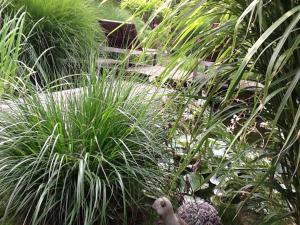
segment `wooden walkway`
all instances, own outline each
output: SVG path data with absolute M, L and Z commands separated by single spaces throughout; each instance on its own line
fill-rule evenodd
M 127 69 L 126 68 L 126 72 L 130 73 L 143 75 L 148 77 L 150 82 L 154 81 L 158 79 L 165 79 L 169 81 L 178 82 L 193 81 L 194 77 L 193 73 L 177 69 L 177 68 L 170 70 L 168 70 L 168 68 L 161 66 L 155 65 L 157 66 L 146 65 L 144 66 L 134 66 Z

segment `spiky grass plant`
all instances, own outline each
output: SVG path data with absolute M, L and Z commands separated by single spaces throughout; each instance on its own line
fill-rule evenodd
M 202 61 L 207 59 L 214 53 L 215 66 L 207 72 L 210 78 L 204 108 L 209 109 L 212 104 L 218 103 L 218 111 L 211 111 L 212 117 L 219 123 L 226 122 L 227 117 L 236 114 L 244 114 L 244 118 L 240 122 L 240 126 L 232 143 L 228 147 L 229 151 L 235 143 L 247 141 L 248 133 L 250 129 L 261 136 L 256 140 L 254 148 L 257 154 L 256 160 L 264 159 L 270 162 L 269 168 L 260 179 L 253 178 L 254 182 L 251 194 L 255 193 L 260 187 L 269 187 L 269 197 L 260 199 L 262 204 L 271 203 L 278 193 L 281 195 L 280 209 L 284 208 L 285 213 L 269 212 L 262 224 L 278 223 L 282 224 L 284 219 L 289 218 L 299 225 L 300 221 L 300 154 L 299 149 L 300 109 L 299 105 L 300 93 L 300 47 L 300 34 L 299 30 L 300 14 L 299 0 L 274 0 L 270 1 L 260 0 L 209 0 L 205 1 L 193 0 L 184 0 L 175 5 L 172 12 L 154 31 L 153 36 L 149 35 L 150 43 L 166 29 L 172 31 L 161 47 L 174 53 L 174 57 L 169 65 L 174 68 L 178 63 L 189 64 L 191 58 L 195 59 L 189 66 L 189 71 L 194 71 Z M 263 88 L 253 88 L 250 97 L 240 87 L 239 83 L 241 79 L 256 81 L 264 85 Z M 196 133 L 206 133 L 216 128 L 215 123 L 208 123 L 206 129 L 195 130 Z M 198 146 L 191 154 L 196 154 L 206 141 L 207 137 L 203 134 Z M 266 132 L 260 133 L 260 121 L 267 125 Z M 199 93 L 203 85 L 194 86 L 194 93 Z M 224 89 L 224 85 L 229 84 L 228 89 Z M 206 110 L 201 110 L 200 116 Z M 255 195 L 249 195 L 248 199 Z
M 127 213 L 134 214 L 135 210 L 142 206 L 141 200 L 144 198 L 143 191 L 152 192 L 160 188 L 163 178 L 161 171 L 158 167 L 157 160 L 163 156 L 163 149 L 161 145 L 164 139 L 164 115 L 160 102 L 148 95 L 148 89 L 144 86 L 136 86 L 133 82 L 125 81 L 110 75 L 95 79 L 84 88 L 73 91 L 64 91 L 65 95 L 45 93 L 26 97 L 22 99 L 14 106 L 10 112 L 1 113 L 0 146 L 0 197 L 6 208 L 2 223 L 11 219 L 16 223 L 35 225 L 39 224 L 82 225 L 105 224 L 111 221 L 117 224 L 126 224 Z
M 87 56 L 98 50 L 98 44 L 102 37 L 100 29 L 97 20 L 97 14 L 94 6 L 90 0 L 51 0 L 47 1 L 39 0 L 8 0 L 10 4 L 6 11 L 9 13 L 17 11 L 22 8 L 26 12 L 25 33 L 28 37 L 27 46 L 23 59 L 23 61 L 31 62 L 31 65 L 36 65 L 37 59 L 43 70 L 50 75 L 58 77 L 72 73 L 77 69 L 81 67 L 85 64 Z
M 22 34 L 23 36 L 24 20 L 25 14 L 18 12 L 13 16 L 9 15 L 1 19 L 0 28 L 0 97 L 4 92 L 9 93 L 13 92 L 11 84 L 16 81 L 18 66 L 19 68 L 19 59 L 21 52 L 24 40 Z M 5 2 L 0 1 L 0 10 L 2 11 L 6 6 Z

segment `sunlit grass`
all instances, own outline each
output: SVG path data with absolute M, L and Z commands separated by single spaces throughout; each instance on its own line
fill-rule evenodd
M 23 62 L 28 62 L 30 66 L 34 65 L 38 62 L 41 66 L 42 70 L 46 72 L 53 80 L 56 76 L 60 77 L 76 71 L 80 71 L 80 68 L 85 65 L 87 56 L 93 52 L 98 52 L 98 44 L 103 38 L 97 20 L 96 6 L 90 0 L 51 0 L 47 1 L 39 0 L 9 0 L 10 4 L 3 13 L 7 13 L 16 12 L 22 8 L 26 13 L 26 19 L 24 29 L 24 33 L 28 36 L 26 48 L 22 58 Z
M 68 96 L 55 95 L 45 92 L 43 96 L 33 93 L 29 96 L 22 99 L 15 107 L 12 112 L 1 113 L 0 148 L 0 195 L 6 209 L 3 222 L 13 220 L 14 223 L 45 224 L 107 224 L 109 220 L 119 224 L 126 221 L 128 212 L 140 208 L 144 203 L 140 201 L 145 198 L 142 192 L 153 193 L 162 188 L 164 177 L 158 165 L 158 160 L 162 158 L 164 153 L 162 146 L 165 137 L 164 124 L 166 115 L 160 102 L 148 96 L 148 88 L 138 88 L 130 81 L 124 81 L 112 75 L 102 75 L 101 79 L 92 76 L 86 78 L 93 80 L 81 89 L 81 94 L 70 92 Z
M 19 12 L 14 15 L 10 15 L 5 17 L 2 22 L 0 26 L 0 98 L 3 93 L 12 93 L 14 90 L 11 84 L 15 82 L 17 78 L 18 72 L 18 68 L 20 64 L 19 61 L 20 55 L 22 51 L 23 43 L 25 37 L 23 37 L 24 21 L 25 14 L 20 12 Z M 5 3 L 0 1 L 0 6 L 1 8 L 5 7 Z

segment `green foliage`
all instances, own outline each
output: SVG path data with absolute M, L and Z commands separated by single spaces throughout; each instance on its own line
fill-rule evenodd
M 260 196 L 261 205 L 273 205 L 273 208 L 266 209 L 267 215 L 259 220 L 261 224 L 282 223 L 286 219 L 292 220 L 295 224 L 300 224 L 300 155 L 299 150 L 300 86 L 300 35 L 298 27 L 300 20 L 300 11 L 299 0 L 277 0 L 273 1 L 253 0 L 242 1 L 238 0 L 207 1 L 185 0 L 175 5 L 171 13 L 154 31 L 149 37 L 149 43 L 154 42 L 161 32 L 168 30 L 172 31 L 161 45 L 161 49 L 173 52 L 173 59 L 168 65 L 173 68 L 179 64 L 185 65 L 189 63 L 191 58 L 196 59 L 194 64 L 190 65 L 188 69 L 193 72 L 198 66 L 198 61 L 210 58 L 214 53 L 215 64 L 207 73 L 210 79 L 207 84 L 196 85 L 188 92 L 190 97 L 192 92 L 196 96 L 205 85 L 207 95 L 203 97 L 206 102 L 198 114 L 200 118 L 206 110 L 211 112 L 210 119 L 205 127 L 195 128 L 196 136 L 200 135 L 196 145 L 184 160 L 180 173 L 190 161 L 204 146 L 211 134 L 218 128 L 217 124 L 227 123 L 234 114 L 242 117 L 234 133 L 234 138 L 226 148 L 229 152 L 237 144 L 245 144 L 255 153 L 255 157 L 250 164 L 239 163 L 241 167 L 253 172 L 255 168 L 248 168 L 251 164 L 264 171 L 258 176 L 254 173 L 247 173 L 247 181 L 253 181 L 251 189 L 245 200 L 250 200 Z M 253 80 L 263 84 L 263 88 L 254 88 L 250 91 L 243 90 L 239 84 L 242 79 Z M 233 181 L 239 182 L 243 186 L 233 186 L 232 190 L 242 193 L 243 187 L 247 188 L 247 182 L 234 176 Z M 271 165 L 266 169 L 262 165 L 254 163 L 265 159 Z M 221 163 L 215 172 L 219 171 L 225 164 Z M 242 201 L 240 208 L 246 205 L 247 201 Z M 268 191 L 268 195 L 262 195 L 264 191 Z M 228 89 L 223 87 L 229 82 Z M 229 183 L 227 179 L 223 179 L 225 183 Z M 212 25 L 218 22 L 218 26 Z M 250 137 L 254 134 L 255 138 Z
M 33 94 L 23 98 L 13 107 L 13 112 L 7 112 L 1 113 L 0 148 L 0 197 L 6 208 L 2 223 L 13 218 L 14 224 L 59 224 L 63 225 L 72 224 L 90 225 L 95 224 L 107 224 L 110 220 L 117 224 L 125 223 L 130 211 L 133 216 L 135 211 L 142 206 L 141 200 L 145 198 L 142 192 L 154 193 L 162 186 L 164 178 L 156 162 L 164 156 L 162 145 L 165 135 L 164 127 L 166 114 L 161 106 L 157 101 L 159 97 L 150 96 L 147 87 L 137 85 L 129 80 L 125 81 L 115 76 L 102 74 L 101 79 L 94 76 L 87 76 L 92 82 L 87 84 L 84 88 L 67 91 L 62 95 L 57 93 L 51 94 L 46 92 L 41 95 Z
M 144 21 L 147 21 L 151 16 L 154 13 L 163 5 L 165 1 L 159 0 L 122 0 L 121 3 L 121 8 L 126 9 L 133 13 L 137 13 L 143 17 Z M 155 16 L 159 19 L 161 19 L 168 13 L 169 9 L 166 7 L 160 12 Z
M 101 38 L 99 27 L 97 23 L 97 18 L 94 5 L 89 0 L 51 0 L 47 1 L 39 0 L 9 0 L 10 4 L 8 12 L 14 11 L 15 12 L 22 8 L 26 11 L 26 17 L 24 33 L 28 36 L 27 43 L 27 48 L 23 56 L 23 61 L 35 65 L 38 58 L 42 68 L 49 76 L 56 75 L 60 76 L 66 73 L 72 69 L 72 72 L 84 64 L 86 59 L 90 54 L 98 49 L 98 42 Z
M 102 19 L 114 20 L 121 21 L 125 21 L 131 17 L 130 13 L 125 10 L 121 10 L 119 6 L 115 3 L 111 1 L 105 1 L 100 3 L 99 2 L 98 7 L 99 17 Z
M 100 19 L 104 19 L 120 21 L 133 21 L 135 24 L 138 30 L 140 30 L 143 28 L 144 24 L 144 22 L 139 18 L 132 15 L 129 11 L 125 9 L 121 9 L 119 5 L 115 1 L 109 0 L 111 1 L 105 1 L 105 0 L 100 3 L 98 3 L 97 11 Z
M 12 84 L 16 81 L 18 66 L 19 68 L 19 59 L 21 52 L 23 44 L 23 39 L 22 34 L 23 36 L 24 21 L 25 13 L 21 14 L 20 12 L 12 16 L 7 16 L 1 21 L 0 36 L 0 96 L 5 93 L 12 93 L 13 91 Z M 0 8 L 4 7 L 3 1 L 1 4 Z

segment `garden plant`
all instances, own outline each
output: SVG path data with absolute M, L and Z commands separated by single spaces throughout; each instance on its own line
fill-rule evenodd
M 153 224 L 149 203 L 165 194 L 173 203 L 193 198 L 201 198 L 211 202 L 219 212 L 223 224 L 256 225 L 291 225 L 300 224 L 300 52 L 300 0 L 181 0 L 177 1 L 143 0 L 0 0 L 0 223 L 4 225 L 76 225 Z M 142 56 L 133 60 L 128 64 L 115 66 L 109 69 L 97 64 L 98 58 L 107 56 L 99 50 L 105 45 L 105 39 L 98 22 L 99 18 L 136 23 L 139 41 L 144 48 L 157 48 L 162 54 L 157 61 L 159 67 L 165 67 L 163 74 L 152 82 L 130 74 L 126 69 L 136 63 L 140 66 L 151 67 Z M 172 83 L 169 78 L 174 70 L 183 71 L 191 79 Z
M 90 0 L 52 0 L 48 1 L 38 0 L 8 0 L 8 5 L 4 10 L 4 15 L 13 13 L 21 10 L 26 12 L 25 24 L 23 33 L 27 36 L 26 49 L 22 55 L 22 60 L 31 66 L 39 64 L 39 69 L 48 75 L 45 79 L 52 80 L 59 77 L 80 71 L 86 64 L 87 56 L 94 52 L 98 52 L 98 46 L 100 42 L 104 40 L 97 22 L 97 14 L 96 7 Z
M 23 35 L 24 23 L 25 14 L 18 11 L 15 15 L 11 15 L 3 19 L 2 24 L 0 30 L 1 35 L 0 38 L 0 66 L 1 64 L 0 71 L 0 96 L 6 93 L 13 93 L 13 85 L 17 81 L 17 77 L 19 65 L 19 59 L 22 52 L 23 43 L 24 39 Z M 5 7 L 5 3 L 0 1 L 0 7 Z
M 149 88 L 141 87 L 137 88 L 132 81 L 124 81 L 111 74 L 97 78 L 94 74 L 83 88 L 63 96 L 57 93 L 53 94 L 46 92 L 42 94 L 31 93 L 12 106 L 12 111 L 1 112 L 0 129 L 0 188 L 1 200 L 5 202 L 2 223 L 11 221 L 15 224 L 82 224 L 122 224 L 134 219 L 134 210 L 143 207 L 144 192 L 151 194 L 162 187 L 165 177 L 162 173 L 162 169 L 158 167 L 157 160 L 163 160 L 165 153 L 162 144 L 166 136 L 164 126 L 167 115 L 163 108 L 158 106 L 159 96 L 145 98 Z
M 258 161 L 265 161 L 257 170 L 242 163 L 229 169 L 227 160 L 223 160 L 214 172 L 218 174 L 221 170 L 239 172 L 242 168 L 251 172 L 243 174 L 253 178 L 242 185 L 238 185 L 225 194 L 248 193 L 240 205 L 240 209 L 252 199 L 259 203 L 257 208 L 264 208 L 264 217 L 261 224 L 281 224 L 291 220 L 298 224 L 300 220 L 299 213 L 299 123 L 300 110 L 299 105 L 300 88 L 299 75 L 299 45 L 300 41 L 299 30 L 300 10 L 299 1 L 295 0 L 285 1 L 265 1 L 261 0 L 249 1 L 230 0 L 214 1 L 196 1 L 188 0 L 179 2 L 173 8 L 172 13 L 160 24 L 149 38 L 150 44 L 163 30 L 168 29 L 172 31 L 161 47 L 173 53 L 173 59 L 168 66 L 175 67 L 180 63 L 191 72 L 196 71 L 202 60 L 210 59 L 213 52 L 215 63 L 206 73 L 208 78 L 207 83 L 196 84 L 187 92 L 189 97 L 195 93 L 193 97 L 198 98 L 198 93 L 205 87 L 205 103 L 198 113 L 199 121 L 206 111 L 210 111 L 210 120 L 202 128 L 196 126 L 192 132 L 198 144 L 191 150 L 178 171 L 178 175 L 182 172 L 194 155 L 204 148 L 211 133 L 218 129 L 218 124 L 227 124 L 230 119 L 236 118 L 237 128 L 234 132 L 235 136 L 231 143 L 227 145 L 225 153 L 230 152 L 235 145 L 248 145 L 247 149 L 252 155 L 253 166 Z M 240 88 L 239 84 L 242 79 L 257 82 L 257 87 L 253 89 L 251 94 Z M 255 142 L 250 140 L 255 134 Z M 232 158 L 232 162 L 237 162 L 237 158 Z M 263 194 L 268 189 L 268 195 Z M 259 84 L 264 86 L 258 89 Z M 228 182 L 229 177 L 224 181 Z

